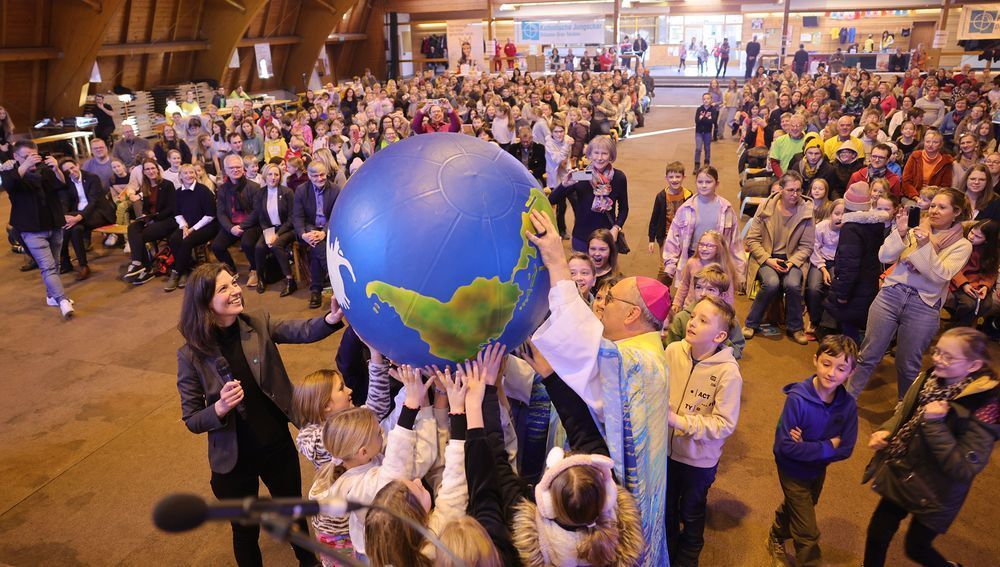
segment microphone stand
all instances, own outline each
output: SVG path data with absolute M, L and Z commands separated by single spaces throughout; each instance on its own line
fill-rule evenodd
M 339 564 L 349 567 L 366 567 L 366 564 L 343 552 L 329 547 L 298 531 L 295 526 L 293 518 L 271 513 L 259 514 L 256 519 L 264 530 L 275 539 L 281 542 L 289 543 L 308 550 L 319 555 L 325 555 L 331 558 Z

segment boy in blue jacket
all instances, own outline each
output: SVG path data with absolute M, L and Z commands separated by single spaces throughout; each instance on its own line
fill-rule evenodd
M 800 567 L 821 566 L 821 556 L 815 510 L 825 478 L 827 466 L 833 462 L 847 459 L 852 453 L 857 438 L 857 405 L 843 385 L 855 369 L 858 356 L 858 345 L 845 335 L 829 335 L 821 341 L 814 357 L 816 373 L 804 381 L 787 385 L 784 390 L 787 396 L 777 427 L 773 449 L 784 500 L 775 513 L 775 519 L 766 542 L 773 565 L 788 565 L 784 544 L 790 537 L 794 542 L 796 565 Z

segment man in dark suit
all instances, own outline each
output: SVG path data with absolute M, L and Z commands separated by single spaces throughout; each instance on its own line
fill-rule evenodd
M 326 238 L 326 231 L 333 207 L 340 190 L 332 181 L 328 180 L 328 171 L 326 165 L 315 160 L 307 168 L 309 183 L 303 184 L 295 193 L 293 213 L 293 223 L 296 234 L 307 246 L 311 275 L 309 308 L 319 308 L 322 303 L 322 290 L 328 275 L 325 244 Z
M 636 72 L 643 64 L 643 57 L 648 48 L 648 43 L 644 37 L 637 34 L 632 46 L 632 50 L 636 56 Z
M 755 34 L 751 41 L 747 43 L 745 48 L 746 54 L 746 62 L 745 79 L 750 79 L 756 67 L 758 58 L 761 48 L 760 44 L 757 40 L 757 36 Z
M 544 186 L 542 182 L 542 178 L 545 172 L 545 149 L 544 145 L 533 141 L 532 132 L 531 128 L 524 126 L 519 129 L 519 138 L 506 146 L 506 150 L 525 166 L 536 180 Z
M 212 251 L 218 260 L 228 265 L 233 274 L 237 273 L 234 259 L 227 249 L 238 241 L 250 265 L 247 287 L 255 287 L 258 283 L 257 269 L 254 253 L 254 248 L 261 234 L 254 208 L 255 203 L 261 190 L 258 184 L 246 178 L 243 160 L 232 153 L 224 159 L 226 181 L 219 186 L 216 200 L 217 212 L 216 216 L 220 228 L 212 243 Z
M 87 279 L 91 273 L 88 265 L 87 256 L 86 236 L 93 229 L 115 223 L 115 207 L 111 202 L 109 192 L 97 175 L 81 170 L 76 160 L 66 157 L 59 162 L 59 166 L 66 179 L 61 195 L 65 211 L 64 236 L 61 251 L 61 274 L 72 270 L 68 247 L 72 244 L 77 258 L 78 272 L 76 277 L 78 281 Z
M 288 253 L 289 247 L 294 241 L 296 237 L 292 221 L 294 202 L 294 193 L 292 189 L 280 184 L 281 178 L 280 168 L 269 163 L 264 169 L 264 178 L 267 185 L 258 195 L 255 211 L 262 234 L 255 247 L 256 266 L 263 271 L 268 253 L 273 253 L 286 280 L 285 287 L 280 293 L 280 297 L 284 297 L 294 292 L 297 286 L 290 268 Z M 264 274 L 259 274 L 257 292 L 262 294 L 266 288 Z M 276 183 L 272 186 L 272 177 L 276 177 Z

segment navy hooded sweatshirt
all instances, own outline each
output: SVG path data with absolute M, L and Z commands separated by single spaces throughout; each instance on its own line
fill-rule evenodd
M 846 459 L 851 455 L 857 439 L 857 404 L 842 385 L 837 388 L 832 403 L 826 404 L 816 392 L 813 381 L 814 375 L 805 380 L 785 386 L 783 390 L 787 397 L 777 427 L 773 450 L 779 470 L 783 473 L 802 480 L 811 480 L 822 474 L 830 463 Z M 789 434 L 796 426 L 802 431 L 802 442 L 795 442 Z M 829 439 L 840 436 L 841 440 L 839 447 L 835 449 Z

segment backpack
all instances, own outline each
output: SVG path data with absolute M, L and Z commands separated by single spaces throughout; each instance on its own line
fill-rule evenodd
M 169 246 L 163 245 L 154 256 L 152 262 L 152 270 L 155 276 L 165 276 L 170 272 L 174 264 L 174 256 Z

